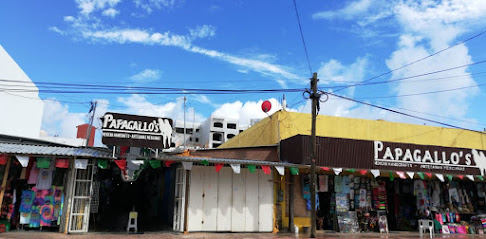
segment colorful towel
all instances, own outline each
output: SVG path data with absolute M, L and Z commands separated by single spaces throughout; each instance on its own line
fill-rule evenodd
M 20 224 L 29 224 L 31 219 L 31 213 L 30 211 L 28 212 L 20 212 Z
M 36 228 L 38 228 L 40 225 L 40 206 L 33 206 L 32 209 L 30 222 L 29 227 Z

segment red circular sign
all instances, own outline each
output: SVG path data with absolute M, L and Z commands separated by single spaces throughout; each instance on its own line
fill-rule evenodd
M 261 108 L 262 106 L 262 111 L 266 113 L 271 110 L 271 102 L 267 100 L 268 101 L 265 101 L 263 102 Z

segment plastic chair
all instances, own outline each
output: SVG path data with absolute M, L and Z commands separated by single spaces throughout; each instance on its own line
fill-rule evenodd
M 429 230 L 430 236 L 430 238 L 433 238 L 435 236 L 434 227 L 434 222 L 431 220 L 427 220 L 421 219 L 423 220 L 418 220 L 419 224 L 419 229 L 420 237 L 423 237 L 423 234 L 427 231 L 425 230 Z
M 135 234 L 138 230 L 137 225 L 138 212 L 135 211 L 131 211 L 129 214 L 129 218 L 127 228 L 127 232 L 130 232 L 130 229 L 134 229 Z

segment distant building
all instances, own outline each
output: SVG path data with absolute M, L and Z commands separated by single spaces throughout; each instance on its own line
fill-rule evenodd
M 201 131 L 203 143 L 204 148 L 216 148 L 227 141 L 240 133 L 240 129 L 237 120 L 212 117 L 211 115 L 206 121 L 202 123 L 201 127 Z
M 41 127 L 44 103 L 39 96 L 39 90 L 33 82 L 6 51 L 0 44 L 0 81 L 2 85 L 1 89 L 12 90 L 10 91 L 0 91 L 0 108 L 2 116 L 0 119 L 0 134 L 23 137 L 34 138 L 39 138 L 39 135 Z M 30 91 L 11 91 L 14 89 L 18 89 L 20 84 L 23 88 L 28 88 Z
M 187 122 L 186 120 L 185 126 L 186 126 L 184 130 L 184 122 L 182 121 L 175 121 L 174 126 L 172 140 L 173 145 L 170 147 L 177 147 L 184 146 L 184 132 L 185 130 L 185 142 L 187 147 L 203 147 L 203 144 L 201 136 L 201 124 L 199 123 Z

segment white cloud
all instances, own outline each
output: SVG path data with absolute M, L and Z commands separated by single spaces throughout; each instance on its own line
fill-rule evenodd
M 119 11 L 113 8 L 111 8 L 104 10 L 102 13 L 102 15 L 114 18 L 118 13 L 119 15 Z
M 261 106 L 264 100 L 259 100 L 258 102 L 254 101 L 248 101 L 244 103 L 240 101 L 236 101 L 231 103 L 225 103 L 215 110 L 212 114 L 213 117 L 218 117 L 238 120 L 240 125 L 250 125 L 251 120 L 259 120 L 269 116 L 262 111 Z M 283 108 L 276 98 L 272 98 L 268 100 L 271 102 L 272 106 L 271 110 L 267 113 L 270 115 Z
M 128 97 L 119 97 L 118 102 L 122 103 L 126 108 L 121 112 L 131 114 L 160 117 L 165 117 L 170 118 L 174 120 L 184 120 L 184 102 L 183 97 L 177 98 L 175 102 L 169 102 L 165 104 L 154 104 L 148 101 L 145 97 L 138 95 L 132 95 Z M 206 118 L 200 114 L 196 113 L 194 117 L 196 122 L 201 122 Z M 187 108 L 188 112 L 191 110 Z
M 49 27 L 48 29 L 51 31 L 55 32 L 61 35 L 65 35 L 66 33 L 66 32 L 61 30 L 57 27 Z
M 150 69 L 146 69 L 136 74 L 131 76 L 130 79 L 137 82 L 143 82 L 154 81 L 160 79 L 160 76 L 161 74 L 159 70 Z
M 93 12 L 99 10 L 104 10 L 107 8 L 113 8 L 122 0 L 76 0 L 77 5 L 78 3 L 78 7 L 81 11 L 80 10 L 81 14 L 85 15 L 89 15 Z
M 154 9 L 171 8 L 175 6 L 177 2 L 176 0 L 134 0 L 135 6 L 142 9 L 148 13 L 148 14 L 152 13 Z
M 324 11 L 313 14 L 313 18 L 316 19 L 327 19 L 329 20 L 338 18 L 347 19 L 352 19 L 362 14 L 367 12 L 373 2 L 373 0 L 357 0 L 359 1 L 352 2 L 347 5 L 344 7 L 335 11 Z
M 365 69 L 367 68 L 368 64 L 367 58 L 357 58 L 355 62 L 347 66 L 342 64 L 341 62 L 335 59 L 332 59 L 327 62 L 321 64 L 321 66 L 318 70 L 318 77 L 325 80 L 319 82 L 322 84 L 345 83 L 358 82 L 363 80 L 366 73 Z
M 204 25 L 200 26 L 197 26 L 197 27 L 193 29 L 191 28 L 189 29 L 190 35 L 192 38 L 193 39 L 205 38 L 212 37 L 215 35 L 215 27 L 210 25 Z
M 68 138 L 76 138 L 77 130 L 76 126 L 80 125 L 85 123 L 86 115 L 85 113 L 70 113 L 68 105 L 63 104 L 58 101 L 51 99 L 43 100 L 44 104 L 43 120 L 41 128 L 44 132 L 42 133 L 46 134 L 46 133 L 50 136 L 56 136 Z

